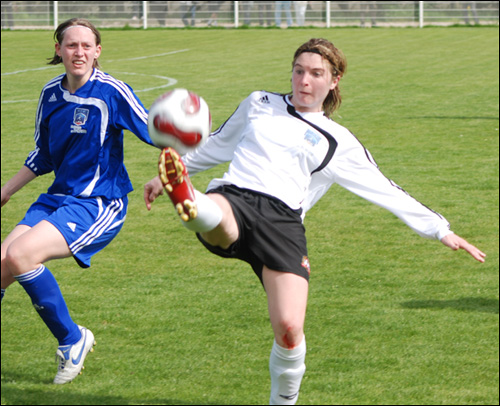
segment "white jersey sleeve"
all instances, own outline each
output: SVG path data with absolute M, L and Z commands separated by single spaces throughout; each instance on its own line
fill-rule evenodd
M 322 171 L 312 175 L 308 205 L 310 207 L 321 197 L 332 184 L 336 183 L 359 196 L 393 213 L 418 234 L 423 237 L 433 239 L 440 239 L 451 233 L 448 221 L 438 213 L 430 209 L 415 199 L 394 182 L 383 175 L 369 152 L 351 133 L 345 130 L 336 133 L 338 144 L 334 157 L 329 165 Z

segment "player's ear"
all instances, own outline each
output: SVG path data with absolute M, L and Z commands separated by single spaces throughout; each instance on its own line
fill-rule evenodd
M 340 76 L 338 76 L 333 78 L 332 77 L 332 82 L 330 86 L 330 90 L 336 89 L 334 88 L 337 86 L 340 79 Z
M 95 58 L 93 59 L 98 59 L 101 53 L 102 48 L 101 45 L 97 45 L 96 49 Z
M 61 48 L 59 43 L 55 43 L 55 51 L 57 55 L 57 56 L 61 57 Z

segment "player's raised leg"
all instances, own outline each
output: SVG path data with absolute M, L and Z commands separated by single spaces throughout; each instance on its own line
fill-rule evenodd
M 177 152 L 172 147 L 167 147 L 162 150 L 159 159 L 159 176 L 163 186 L 175 207 L 185 227 L 192 231 L 203 233 L 213 231 L 221 222 L 223 217 L 223 213 L 219 205 L 206 195 L 194 189 L 190 180 L 186 166 Z

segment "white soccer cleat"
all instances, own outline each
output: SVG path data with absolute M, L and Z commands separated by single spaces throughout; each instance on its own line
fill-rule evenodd
M 78 375 L 82 373 L 84 360 L 89 352 L 93 352 L 93 346 L 96 344 L 93 333 L 85 327 L 78 326 L 82 335 L 81 339 L 75 344 L 71 345 L 59 346 L 56 352 L 56 362 L 59 362 L 57 374 L 53 382 L 55 384 L 64 384 L 70 382 Z

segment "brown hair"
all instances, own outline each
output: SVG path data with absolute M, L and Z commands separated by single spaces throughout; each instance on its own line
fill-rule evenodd
M 332 76 L 335 78 L 338 77 L 342 77 L 345 73 L 347 66 L 347 62 L 343 53 L 328 40 L 320 38 L 313 38 L 299 47 L 295 52 L 292 64 L 292 70 L 295 65 L 297 59 L 303 52 L 311 52 L 319 54 L 325 60 L 330 64 Z M 341 98 L 339 86 L 337 85 L 334 89 L 329 92 L 323 103 L 323 109 L 326 116 L 329 117 L 336 109 L 340 107 L 341 102 Z
M 54 39 L 57 43 L 62 44 L 64 37 L 65 32 L 69 27 L 74 26 L 81 26 L 89 28 L 94 34 L 96 39 L 96 45 L 101 45 L 101 37 L 99 32 L 96 28 L 91 22 L 86 19 L 82 18 L 72 18 L 60 24 L 57 28 L 54 33 Z M 53 57 L 47 59 L 49 60 L 48 64 L 55 65 L 62 63 L 62 58 L 55 53 Z M 100 68 L 98 60 L 94 58 L 93 67 L 96 68 Z

